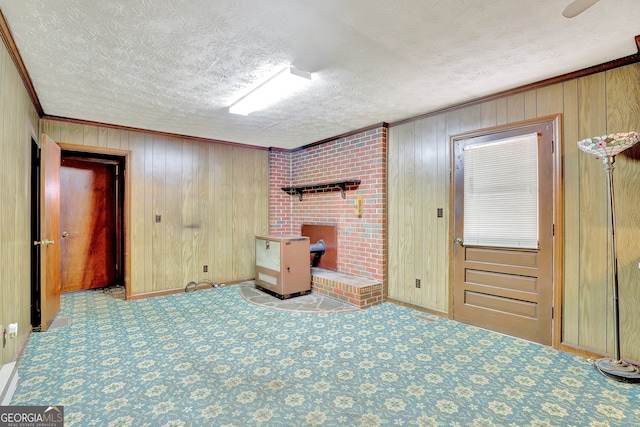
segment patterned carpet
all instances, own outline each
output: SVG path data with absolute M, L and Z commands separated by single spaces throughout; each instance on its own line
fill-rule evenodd
M 250 304 L 241 297 L 237 285 L 228 287 L 128 302 L 114 298 L 109 293 L 88 291 L 63 295 L 61 316 L 71 317 L 70 325 L 49 332 L 33 334 L 19 363 L 20 380 L 12 405 L 65 405 L 65 426 L 450 426 L 457 427 L 518 426 L 640 426 L 640 386 L 617 383 L 601 376 L 584 360 L 541 346 L 444 319 L 435 320 L 406 307 L 385 303 L 362 311 L 324 314 L 280 311 Z

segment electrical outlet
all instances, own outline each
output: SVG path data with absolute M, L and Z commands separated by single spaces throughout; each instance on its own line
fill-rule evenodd
M 421 288 L 421 280 L 419 279 L 415 279 L 415 284 L 416 288 Z
M 206 273 L 208 272 L 208 265 L 204 265 L 203 268 L 203 272 Z
M 155 221 L 156 223 L 160 223 L 161 221 L 161 215 L 155 215 Z

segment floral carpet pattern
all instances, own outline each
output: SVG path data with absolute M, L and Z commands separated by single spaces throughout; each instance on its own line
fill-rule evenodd
M 64 405 L 65 426 L 475 426 L 586 426 L 595 427 L 640 425 L 640 386 L 608 381 L 585 360 L 545 347 L 445 319 L 433 319 L 407 307 L 386 303 L 355 312 L 317 314 L 281 311 L 253 305 L 242 299 L 237 286 L 132 301 L 122 301 L 102 292 L 87 291 L 63 295 L 61 315 L 71 317 L 70 326 L 43 333 L 33 333 L 19 364 L 20 381 L 11 405 Z

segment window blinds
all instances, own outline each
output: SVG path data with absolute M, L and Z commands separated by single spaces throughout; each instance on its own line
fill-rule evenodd
M 464 146 L 464 244 L 472 246 L 485 246 L 530 249 L 538 249 L 538 137 L 537 132 L 516 137 Z

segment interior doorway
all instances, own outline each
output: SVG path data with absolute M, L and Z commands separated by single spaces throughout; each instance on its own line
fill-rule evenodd
M 104 261 L 105 265 L 111 265 L 113 279 L 109 279 L 106 284 L 123 284 L 126 300 L 130 297 L 130 288 L 128 272 L 130 268 L 130 246 L 129 219 L 130 193 L 127 175 L 131 151 L 97 147 L 81 146 L 55 142 L 43 134 L 40 142 L 32 138 L 31 163 L 31 239 L 34 243 L 31 256 L 31 323 L 35 331 L 45 331 L 59 310 L 60 295 L 63 285 L 61 281 L 63 263 L 77 264 L 81 265 L 86 263 L 86 253 L 81 252 L 79 256 L 65 254 L 64 259 L 60 258 L 61 247 L 71 231 L 58 229 L 61 223 L 60 216 L 60 173 L 63 151 L 66 160 L 70 160 L 101 165 L 103 169 L 110 169 L 109 174 L 113 182 L 110 198 L 113 202 L 103 210 L 93 209 L 92 213 L 79 215 L 88 218 L 102 218 L 108 211 L 113 213 L 113 219 L 110 228 L 113 249 L 98 250 L 90 245 L 84 250 L 103 256 L 109 251 L 108 261 Z M 72 192 L 71 201 L 64 202 L 64 209 L 76 210 L 78 204 Z M 56 216 L 47 211 L 57 199 Z M 49 179 L 49 172 L 56 172 L 57 180 Z M 97 287 L 95 281 L 90 281 L 90 288 Z M 56 147 L 56 153 L 51 152 Z
M 99 288 L 123 284 L 123 207 L 124 183 L 122 177 L 124 166 L 124 158 L 119 156 L 63 150 L 60 171 L 60 188 L 61 210 L 60 214 L 61 236 L 61 292 L 69 292 Z

